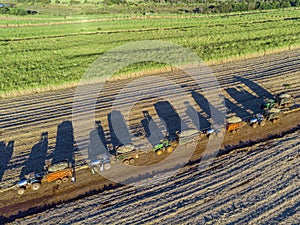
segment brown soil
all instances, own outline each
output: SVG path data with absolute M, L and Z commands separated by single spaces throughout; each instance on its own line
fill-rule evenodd
M 3 221 L 11 221 L 15 219 L 39 212 L 52 207 L 59 203 L 71 201 L 95 194 L 107 190 L 112 190 L 120 185 L 107 180 L 100 176 L 94 175 L 88 169 L 78 170 L 76 176 L 77 180 L 76 183 L 67 183 L 59 186 L 53 183 L 42 186 L 39 190 L 34 193 L 30 190 L 20 197 L 14 189 L 1 194 L 0 209 Z M 225 154 L 240 147 L 251 146 L 256 143 L 279 137 L 285 134 L 299 129 L 300 123 L 300 110 L 291 114 L 285 115 L 279 124 L 272 124 L 271 122 L 267 122 L 266 126 L 254 129 L 250 127 L 245 127 L 241 133 L 237 135 L 227 134 L 224 141 L 220 154 Z M 202 139 L 199 143 L 198 147 L 191 159 L 190 163 L 193 164 L 198 161 L 207 143 L 207 139 Z M 153 153 L 149 153 L 146 158 L 140 159 L 136 162 L 136 165 L 144 165 L 146 159 L 149 164 L 157 162 L 159 158 Z

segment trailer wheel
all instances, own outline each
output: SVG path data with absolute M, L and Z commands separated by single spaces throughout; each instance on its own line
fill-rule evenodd
M 129 165 L 129 160 L 125 159 L 127 160 L 124 160 L 124 164 L 127 165 Z
M 258 124 L 261 126 L 265 126 L 265 121 L 262 121 Z
M 156 154 L 159 156 L 162 155 L 162 150 L 158 150 L 157 152 L 156 150 Z
M 277 119 L 273 119 L 272 122 L 275 124 L 277 124 L 278 120 Z
M 236 134 L 237 132 L 237 130 L 232 130 L 231 132 L 232 134 Z
M 59 185 L 63 182 L 61 181 L 63 180 L 59 179 L 54 182 L 58 185 Z
M 69 178 L 68 177 L 64 177 L 63 179 L 62 177 L 62 182 L 64 183 L 68 182 Z
M 25 188 L 19 188 L 17 191 L 18 194 L 21 195 L 25 193 Z
M 237 134 L 240 133 L 241 130 L 240 129 L 236 129 L 236 132 Z
M 168 146 L 166 150 L 167 150 L 167 153 L 172 153 L 173 151 L 173 147 L 172 146 Z
M 130 158 L 132 159 L 129 159 L 129 163 L 132 164 L 134 164 L 135 161 L 134 158 Z
M 40 187 L 40 183 L 34 183 L 31 185 L 31 189 L 35 191 L 39 189 Z
M 255 128 L 253 129 L 257 128 L 258 124 L 257 122 L 252 124 L 252 128 Z
M 213 139 L 214 138 L 214 134 L 209 134 L 208 137 L 208 139 Z

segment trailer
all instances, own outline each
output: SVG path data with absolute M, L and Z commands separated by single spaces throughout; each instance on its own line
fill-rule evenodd
M 275 108 L 271 108 L 273 109 L 267 110 L 265 111 L 264 116 L 266 119 L 267 120 L 272 122 L 276 124 L 277 123 L 279 122 L 283 114 L 284 113 L 280 110 L 282 109 Z
M 240 118 L 241 117 L 234 116 L 227 119 L 226 128 L 227 131 L 233 134 L 239 133 L 242 127 L 244 127 L 247 123 Z
M 134 145 L 130 144 L 127 145 L 119 146 L 116 148 L 116 160 L 119 161 L 123 162 L 125 165 L 134 164 L 135 160 L 139 158 L 140 153 L 141 152 L 137 150 Z
M 265 110 L 269 110 L 273 108 L 284 109 L 286 108 L 287 109 L 293 105 L 294 97 L 291 95 L 287 93 L 283 93 L 278 95 L 273 99 L 268 99 L 268 98 L 264 100 L 264 104 L 262 105 L 262 109 Z
M 64 160 L 47 166 L 45 171 L 41 173 L 36 174 L 32 173 L 26 176 L 15 185 L 15 189 L 17 190 L 17 193 L 21 195 L 25 193 L 25 190 L 30 189 L 34 191 L 37 191 L 43 183 L 47 183 L 54 182 L 58 185 L 62 183 L 62 182 L 66 183 L 71 179 L 74 183 L 75 179 L 73 171 L 73 170 L 69 164 L 66 160 Z
M 63 182 L 65 183 L 69 181 L 73 176 L 73 171 L 68 162 L 66 161 L 62 161 L 60 162 L 59 162 L 49 166 L 47 172 L 44 176 L 42 180 L 42 182 L 54 182 L 59 185 L 60 184 Z
M 287 93 L 283 93 L 281 94 L 276 96 L 276 102 L 275 107 L 280 109 L 287 108 L 291 107 L 293 103 L 294 97 L 291 95 Z

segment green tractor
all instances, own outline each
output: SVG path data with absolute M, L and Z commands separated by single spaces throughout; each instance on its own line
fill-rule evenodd
M 166 151 L 168 153 L 172 153 L 175 148 L 173 141 L 167 140 L 169 139 L 165 139 L 163 140 L 158 144 L 154 146 L 153 151 L 154 152 L 159 156 L 163 154 L 162 153 Z
M 266 99 L 264 100 L 264 104 L 262 105 L 262 109 L 265 110 L 269 110 L 275 107 L 280 109 L 287 108 L 291 107 L 293 104 L 294 97 L 291 95 L 286 93 L 282 93 L 282 94 L 276 96 L 275 100 L 273 99 Z

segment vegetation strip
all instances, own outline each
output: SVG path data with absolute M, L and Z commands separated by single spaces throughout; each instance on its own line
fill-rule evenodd
M 211 18 L 165 18 L 156 20 L 144 18 L 139 20 L 112 20 L 99 23 L 86 23 L 82 26 L 78 24 L 71 24 L 47 27 L 33 27 L 5 29 L 6 32 L 0 33 L 0 51 L 3 56 L 0 60 L 1 68 L 0 87 L 0 95 L 26 90 L 32 90 L 38 87 L 41 91 L 61 86 L 74 85 L 92 62 L 102 54 L 129 41 L 137 41 L 157 39 L 174 43 L 190 49 L 205 61 L 215 61 L 236 58 L 242 58 L 254 53 L 258 55 L 282 49 L 295 48 L 299 45 L 299 20 L 294 20 L 299 12 L 298 10 L 265 12 L 252 14 L 242 14 L 238 16 L 215 16 Z M 157 69 L 163 70 L 166 65 L 159 65 L 154 62 L 133 65 L 124 69 L 114 76 L 119 77 L 126 76 L 130 74 Z

